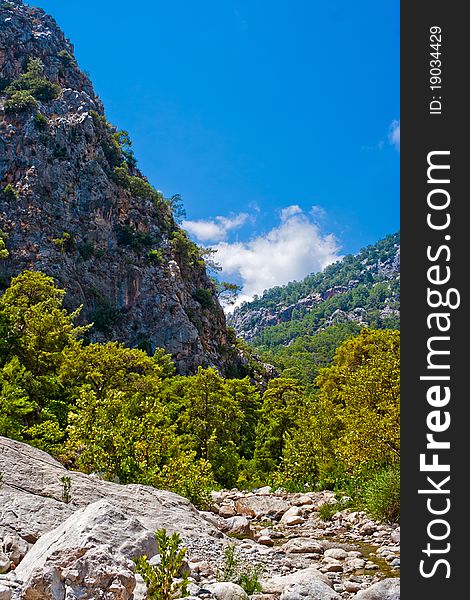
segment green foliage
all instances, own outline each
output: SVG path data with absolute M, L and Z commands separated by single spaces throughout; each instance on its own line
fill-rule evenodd
M 184 272 L 198 267 L 204 267 L 204 261 L 201 250 L 196 244 L 189 239 L 184 231 L 180 229 L 178 229 L 173 232 L 171 242 L 172 249 L 176 259 Z
M 63 476 L 59 479 L 62 485 L 62 498 L 63 502 L 67 504 L 71 502 L 72 499 L 71 494 L 71 477 L 69 476 Z
M 229 543 L 224 550 L 224 557 L 223 568 L 219 574 L 220 580 L 233 582 L 241 586 L 248 595 L 251 595 L 262 591 L 262 586 L 260 580 L 263 570 L 262 565 L 250 564 L 244 561 L 239 557 L 235 543 Z
M 195 452 L 183 452 L 171 459 L 158 472 L 150 473 L 147 478 L 147 482 L 155 487 L 169 490 L 179 494 L 185 497 L 189 500 L 200 510 L 207 510 L 211 503 L 210 491 L 216 486 L 211 465 L 206 459 L 198 459 Z
M 160 265 L 164 262 L 165 258 L 162 249 L 158 248 L 160 249 L 153 249 L 148 251 L 147 255 L 148 261 L 152 264 L 156 265 Z
M 65 67 L 69 67 L 77 63 L 75 59 L 67 50 L 63 49 L 57 53 L 57 55 L 61 62 Z
M 338 510 L 337 504 L 329 503 L 330 502 L 325 502 L 319 506 L 318 513 L 319 517 L 324 521 L 331 521 L 334 515 Z
M 33 99 L 45 102 L 52 100 L 58 97 L 61 91 L 60 86 L 48 80 L 44 75 L 44 66 L 42 62 L 39 58 L 31 58 L 28 63 L 27 71 L 18 78 L 10 83 L 5 90 L 10 100 L 20 92 L 30 95 Z
M 391 523 L 398 523 L 400 519 L 400 473 L 398 467 L 395 466 L 384 469 L 378 472 L 372 479 L 367 482 L 364 492 L 364 501 L 365 509 L 370 516 L 374 519 Z
M 7 100 L 5 101 L 4 106 L 5 113 L 10 114 L 17 114 L 23 112 L 27 112 L 32 111 L 38 108 L 38 104 L 36 100 L 32 94 L 27 90 L 18 90 L 20 91 L 11 92 Z
M 62 236 L 58 238 L 54 238 L 52 241 L 57 248 L 63 253 L 69 253 L 76 249 L 76 244 L 75 239 L 72 233 L 64 231 Z
M 134 560 L 136 567 L 136 572 L 142 576 L 147 587 L 147 600 L 171 600 L 178 595 L 180 597 L 186 596 L 188 583 L 187 573 L 183 568 L 183 561 L 186 554 L 186 548 L 180 548 L 181 541 L 179 534 L 175 532 L 169 537 L 164 529 L 156 531 L 156 537 L 158 542 L 160 562 L 152 566 L 145 555 Z M 181 575 L 183 576 L 181 581 L 174 580 Z
M 199 288 L 194 291 L 192 295 L 195 300 L 200 304 L 202 308 L 206 309 L 210 309 L 214 307 L 214 303 L 213 296 L 210 290 L 206 288 Z
M 122 318 L 122 314 L 116 306 L 105 300 L 101 299 L 98 304 L 96 309 L 92 315 L 92 324 L 95 329 L 105 334 L 109 334 L 114 326 L 120 322 Z
M 17 190 L 9 183 L 0 191 L 1 198 L 5 201 L 9 202 L 13 202 L 18 201 L 19 197 L 19 194 Z
M 41 112 L 37 112 L 33 119 L 35 124 L 36 128 L 40 130 L 44 130 L 47 126 L 48 124 L 48 120 Z
M 126 224 L 116 226 L 115 231 L 118 244 L 122 246 L 126 246 L 131 248 L 134 250 L 140 250 L 153 244 L 155 240 L 152 237 L 148 232 L 138 231 L 134 226 Z
M 84 260 L 88 260 L 94 256 L 95 252 L 95 247 L 92 241 L 85 240 L 76 246 L 80 255 Z
M 270 381 L 268 387 L 263 396 L 263 402 L 256 431 L 256 447 L 254 456 L 260 470 L 266 473 L 271 473 L 276 469 L 283 452 L 289 430 L 293 428 L 296 423 L 296 418 L 303 401 L 302 391 L 296 380 L 279 378 Z
M 8 258 L 9 256 L 9 252 L 7 248 L 6 247 L 6 243 L 5 243 L 8 238 L 8 235 L 1 230 L 0 231 L 0 261 Z

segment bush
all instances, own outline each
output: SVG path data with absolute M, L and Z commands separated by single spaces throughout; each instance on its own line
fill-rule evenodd
M 158 265 L 162 264 L 164 262 L 164 258 L 163 251 L 160 249 L 153 249 L 148 252 L 147 256 L 148 260 L 151 264 Z
M 67 252 L 72 252 L 75 248 L 75 240 L 73 235 L 69 232 L 64 232 L 60 238 L 56 238 L 52 240 L 56 246 L 62 253 Z
M 48 124 L 48 120 L 41 112 L 37 112 L 33 120 L 36 127 L 37 128 L 42 130 L 46 128 Z
M 136 572 L 140 574 L 147 586 L 147 600 L 170 600 L 176 596 L 182 597 L 187 595 L 188 578 L 187 574 L 183 568 L 183 561 L 186 554 L 186 548 L 179 548 L 180 544 L 180 537 L 178 533 L 173 533 L 170 538 L 164 528 L 156 532 L 156 536 L 159 550 L 160 562 L 152 566 L 145 555 L 139 558 L 135 559 L 136 568 Z M 181 574 L 182 580 L 177 583 L 173 580 Z
M 61 61 L 64 66 L 68 67 L 76 63 L 75 59 L 67 50 L 63 49 L 64 50 L 59 51 L 57 55 L 58 57 Z
M 132 225 L 116 225 L 115 230 L 118 245 L 131 247 L 136 250 L 142 249 L 143 247 L 150 246 L 154 241 L 153 237 L 147 232 L 137 231 Z
M 19 194 L 15 188 L 10 184 L 8 184 L 1 190 L 0 191 L 0 199 L 1 199 L 8 202 L 14 202 L 18 200 L 19 198 Z
M 38 108 L 38 103 L 28 90 L 23 90 L 12 93 L 6 101 L 4 105 L 5 113 L 14 113 L 16 114 L 22 112 L 30 111 L 34 110 Z
M 338 510 L 338 508 L 336 504 L 325 502 L 319 507 L 318 512 L 320 518 L 324 521 L 331 521 L 333 517 L 333 516 Z
M 13 81 L 7 86 L 5 90 L 12 100 L 15 95 L 16 97 L 19 91 L 29 95 L 34 99 L 44 102 L 52 100 L 58 97 L 61 91 L 60 86 L 48 80 L 44 75 L 44 65 L 40 59 L 36 58 L 29 60 L 26 73 L 24 73 L 17 79 Z
M 78 251 L 81 256 L 84 260 L 88 260 L 94 255 L 95 251 L 94 245 L 92 242 L 88 241 L 84 241 L 78 245 Z
M 200 304 L 202 308 L 208 309 L 212 308 L 214 304 L 212 295 L 209 289 L 203 288 L 198 288 L 192 295 L 195 300 Z
M 122 314 L 117 307 L 103 300 L 102 300 L 92 316 L 92 320 L 94 328 L 102 333 L 109 334 L 113 326 L 121 320 Z
M 367 483 L 364 492 L 364 503 L 366 512 L 374 519 L 391 523 L 399 522 L 400 516 L 400 475 L 399 468 L 395 466 L 386 468 L 381 471 L 372 479 Z

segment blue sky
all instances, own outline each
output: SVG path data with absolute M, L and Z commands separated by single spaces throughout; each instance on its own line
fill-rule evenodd
M 154 185 L 166 195 L 182 194 L 187 214 L 185 226 L 197 242 L 216 247 L 227 278 L 242 283 L 247 298 L 267 287 L 303 277 L 346 253 L 352 253 L 399 229 L 399 1 L 240 0 L 108 1 L 29 0 L 53 16 L 74 44 L 79 65 L 90 74 L 97 92 L 104 102 L 108 119 L 131 134 L 139 166 Z

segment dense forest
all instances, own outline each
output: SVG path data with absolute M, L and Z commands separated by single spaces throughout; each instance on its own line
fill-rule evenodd
M 318 370 L 300 374 L 290 367 L 262 388 L 249 379 L 223 379 L 215 368 L 201 368 L 191 376 L 176 375 L 172 358 L 159 348 L 153 355 L 115 342 L 91 343 L 85 338 L 89 326 L 76 325 L 79 311 L 70 313 L 63 307 L 64 291 L 55 286 L 53 279 L 39 272 L 26 271 L 14 279 L 0 300 L 0 354 L 1 358 L 0 435 L 26 441 L 52 454 L 69 467 L 95 473 L 113 481 L 143 483 L 176 491 L 189 498 L 198 506 L 207 506 L 211 488 L 237 486 L 246 490 L 266 483 L 292 490 L 334 488 L 353 497 L 362 492 L 364 482 L 399 463 L 399 332 L 364 328 L 360 333 L 333 328 L 312 338 L 315 347 L 307 350 L 318 358 Z M 241 350 L 248 352 L 243 341 Z

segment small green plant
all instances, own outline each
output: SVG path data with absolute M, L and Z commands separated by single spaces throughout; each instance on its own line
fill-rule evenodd
M 136 568 L 136 572 L 140 574 L 147 586 L 147 600 L 170 600 L 177 595 L 183 597 L 187 595 L 188 578 L 183 566 L 183 561 L 186 554 L 186 548 L 180 548 L 180 536 L 176 532 L 169 536 L 164 528 L 157 531 L 155 535 L 158 543 L 160 559 L 160 563 L 152 565 L 145 555 L 135 560 Z M 182 577 L 181 581 L 174 581 L 178 576 Z
M 163 251 L 160 249 L 151 249 L 147 254 L 147 258 L 150 263 L 155 265 L 159 265 L 163 263 L 164 262 L 164 258 Z
M 262 565 L 248 564 L 239 558 L 235 543 L 229 543 L 224 550 L 224 559 L 222 571 L 218 574 L 222 581 L 229 581 L 239 584 L 248 595 L 263 591 L 260 581 L 260 577 L 263 571 Z
M 376 476 L 367 483 L 364 490 L 364 502 L 366 512 L 374 519 L 391 523 L 399 522 L 400 516 L 400 473 L 398 467 L 389 467 L 376 474 Z
M 8 235 L 0 229 L 0 260 L 3 260 L 9 257 L 9 252 L 7 248 L 6 247 L 6 243 L 5 243 L 8 238 Z
M 1 8 L 3 8 L 7 10 L 11 10 L 15 7 L 14 6 L 12 3 L 8 2 L 4 2 L 1 4 Z
M 115 228 L 116 237 L 118 245 L 123 246 L 127 246 L 136 250 L 139 250 L 145 247 L 147 247 L 154 243 L 154 240 L 150 233 L 136 230 L 133 226 L 125 224 L 123 225 L 117 225 Z
M 17 190 L 10 184 L 7 184 L 0 192 L 0 198 L 8 202 L 14 202 L 18 200 L 19 198 L 19 194 Z
M 40 112 L 37 112 L 33 120 L 35 125 L 37 129 L 43 130 L 47 127 L 48 123 L 48 119 Z
M 318 513 L 320 517 L 323 521 L 331 521 L 333 517 L 333 516 L 338 510 L 338 508 L 336 504 L 325 502 L 319 507 L 318 512 Z
M 75 239 L 73 235 L 69 232 L 64 232 L 60 238 L 56 238 L 52 240 L 54 244 L 59 248 L 62 253 L 68 252 L 72 252 L 75 248 Z
M 113 326 L 117 324 L 122 318 L 122 314 L 117 307 L 106 300 L 102 299 L 92 316 L 92 320 L 94 328 L 102 333 L 109 334 L 111 331 Z
M 58 57 L 61 61 L 64 66 L 70 66 L 76 63 L 75 59 L 67 50 L 63 49 L 63 50 L 59 51 L 57 55 Z
M 62 499 L 64 503 L 68 504 L 70 503 L 72 499 L 71 494 L 71 485 L 72 485 L 70 476 L 62 476 L 60 479 L 62 486 Z
M 81 243 L 77 246 L 78 251 L 80 255 L 84 260 L 88 260 L 93 256 L 95 252 L 95 248 L 93 243 L 89 241 L 86 240 Z
M 21 90 L 12 93 L 9 98 L 5 102 L 4 107 L 5 113 L 10 114 L 17 114 L 23 112 L 30 111 L 34 110 L 38 108 L 38 103 L 28 90 Z

